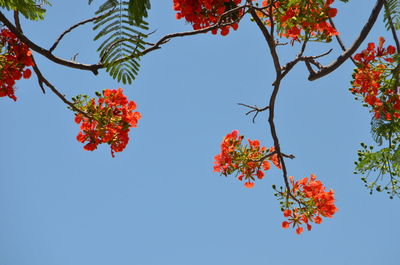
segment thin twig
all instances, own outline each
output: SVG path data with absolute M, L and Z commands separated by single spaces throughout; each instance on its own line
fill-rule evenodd
M 343 51 L 346 51 L 346 48 L 343 41 L 342 40 L 339 33 L 335 37 L 339 44 L 339 45 Z M 329 21 L 333 28 L 337 31 L 337 29 L 332 18 L 330 17 L 329 16 Z M 350 56 L 351 61 L 356 65 L 356 63 L 352 56 Z
M 263 108 L 259 108 L 255 106 L 252 106 L 241 103 L 238 103 L 238 105 L 244 106 L 251 109 L 250 111 L 249 111 L 245 114 L 246 116 L 254 112 L 255 112 L 255 113 L 252 119 L 252 122 L 255 123 L 255 120 L 259 113 L 264 111 L 270 108 L 268 107 L 270 106 L 267 106 Z
M 91 118 L 90 115 L 76 107 L 73 103 L 67 100 L 64 95 L 63 95 L 45 78 L 41 72 L 35 60 L 33 55 L 31 55 L 31 56 L 33 63 L 33 69 L 37 76 L 39 85 L 44 93 L 45 93 L 45 89 L 43 85 L 44 84 L 48 87 L 49 87 L 51 91 L 57 95 L 61 100 L 69 106 L 75 111 L 80 113 L 87 117 Z M 16 26 L 16 30 L 20 33 L 22 34 L 23 32 L 19 19 L 19 12 L 15 10 L 14 14 L 14 18 Z
M 104 14 L 79 22 L 66 30 L 60 35 L 48 51 L 52 52 L 55 50 L 59 43 L 65 35 L 73 30 L 78 27 L 85 24 L 96 20 L 104 16 L 105 16 L 114 11 L 114 9 L 112 9 L 112 10 Z

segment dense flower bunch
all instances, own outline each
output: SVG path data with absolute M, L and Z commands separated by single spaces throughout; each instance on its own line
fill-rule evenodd
M 303 231 L 302 224 L 306 225 L 308 231 L 310 231 L 312 227 L 310 223 L 314 222 L 318 224 L 322 223 L 322 217 L 327 217 L 331 218 L 338 210 L 335 205 L 334 193 L 332 189 L 329 191 L 325 191 L 325 188 L 321 181 L 317 180 L 315 175 L 311 174 L 310 179 L 304 178 L 295 182 L 291 176 L 290 181 L 291 186 L 290 195 L 286 190 L 285 192 L 279 191 L 275 194 L 281 201 L 283 214 L 288 220 L 282 223 L 282 228 L 289 228 L 291 224 L 293 228 L 296 227 L 296 233 L 300 235 Z
M 267 149 L 266 147 L 260 146 L 260 142 L 257 140 L 248 140 L 249 145 L 243 146 L 242 143 L 244 136 L 239 134 L 237 130 L 235 130 L 225 136 L 221 144 L 221 153 L 215 156 L 214 168 L 214 172 L 219 172 L 223 175 L 227 176 L 235 173 L 239 176 L 236 177 L 241 181 L 245 179 L 245 187 L 250 188 L 254 187 L 254 182 L 256 178 L 261 179 L 265 176 L 262 170 L 266 171 L 270 169 L 270 161 L 280 169 L 281 167 L 277 155 L 274 151 L 274 148 Z
M 33 65 L 33 60 L 32 62 L 31 52 L 26 44 L 22 43 L 12 32 L 5 28 L 0 31 L 0 97 L 4 97 L 7 96 L 15 101 L 16 101 L 15 90 L 15 81 L 22 78 L 28 79 L 31 75 L 31 70 L 25 68 Z
M 243 0 L 174 0 L 174 10 L 178 12 L 175 17 L 178 19 L 185 18 L 187 22 L 191 23 L 195 30 L 208 27 L 218 22 L 222 14 L 237 7 Z M 243 13 L 242 9 L 238 11 L 228 15 L 222 19 L 221 23 L 229 23 L 237 21 Z M 238 23 L 231 23 L 233 24 L 221 27 L 221 35 L 225 36 L 229 33 L 229 29 L 232 28 L 236 31 L 238 27 Z M 215 34 L 217 33 L 217 29 L 213 29 L 211 33 Z
M 309 39 L 319 41 L 330 41 L 332 36 L 337 35 L 338 33 L 331 24 L 326 21 L 331 17 L 335 17 L 338 9 L 330 7 L 334 0 L 278 0 L 264 0 L 261 6 L 266 7 L 263 12 L 259 12 L 260 16 L 266 19 L 266 23 L 270 24 L 269 18 L 271 14 L 277 26 L 277 30 L 280 36 L 288 38 L 294 41 L 298 41 L 302 39 Z
M 80 130 L 81 130 L 77 136 L 77 140 L 83 143 L 88 142 L 84 147 L 85 150 L 92 151 L 96 149 L 99 144 L 106 143 L 110 145 L 112 155 L 114 158 L 114 152 L 120 152 L 124 150 L 129 140 L 128 134 L 131 127 L 136 127 L 141 116 L 139 112 L 135 111 L 137 105 L 132 101 L 128 101 L 121 88 L 117 90 L 110 90 L 112 89 L 103 90 L 103 94 L 97 93 L 98 98 L 97 103 L 94 98 L 90 99 L 86 96 L 79 96 L 73 99 L 75 103 L 75 106 L 85 112 L 87 117 L 80 113 L 76 114 L 75 119 L 75 123 L 80 124 Z
M 349 90 L 354 94 L 361 97 L 363 101 L 369 105 L 374 113 L 374 117 L 377 119 L 391 120 L 400 118 L 400 98 L 398 89 L 399 85 L 399 65 L 395 58 L 396 48 L 390 45 L 386 48 L 382 47 L 385 41 L 384 38 L 380 37 L 378 47 L 373 43 L 369 43 L 366 49 L 354 56 L 357 65 L 352 83 L 352 88 Z

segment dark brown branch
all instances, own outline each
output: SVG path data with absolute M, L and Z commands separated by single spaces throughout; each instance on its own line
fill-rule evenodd
M 332 52 L 332 49 L 330 49 L 330 50 L 322 54 L 315 56 L 303 56 L 299 58 L 300 61 L 304 61 L 306 64 L 306 66 L 309 71 L 310 72 L 314 73 L 316 72 L 312 69 L 311 64 L 312 64 L 318 68 L 320 70 L 324 68 L 325 67 L 316 60 L 317 59 L 327 55 L 331 52 Z
M 44 84 L 51 89 L 51 91 L 57 95 L 60 99 L 74 110 L 90 118 L 90 116 L 86 113 L 78 108 L 71 102 L 66 99 L 65 96 L 60 93 L 43 75 L 40 70 L 35 60 L 33 55 L 31 55 L 31 56 L 33 63 L 33 68 L 38 78 L 38 82 L 43 92 L 44 93 L 45 93 L 45 89 L 43 85 Z M 19 12 L 18 11 L 14 11 L 14 18 L 16 26 L 16 30 L 20 33 L 22 34 L 23 32 L 22 28 L 20 24 L 19 16 Z
M 245 114 L 246 116 L 254 112 L 255 112 L 255 113 L 252 119 L 252 122 L 255 123 L 255 120 L 259 113 L 264 111 L 270 108 L 268 107 L 270 106 L 267 106 L 263 108 L 259 108 L 255 106 L 252 106 L 241 103 L 238 103 L 238 105 L 244 106 L 251 109 L 250 111 L 249 111 Z
M 247 11 L 243 12 L 243 15 L 236 20 L 228 23 L 223 23 L 223 19 L 227 16 L 240 10 L 251 7 L 252 6 L 246 5 L 242 5 L 244 6 L 239 6 L 228 11 L 224 13 L 220 16 L 218 20 L 215 24 L 205 28 L 184 32 L 171 33 L 166 35 L 161 38 L 150 47 L 146 49 L 141 52 L 141 56 L 142 56 L 153 51 L 161 48 L 161 45 L 166 44 L 170 40 L 174 38 L 180 37 L 191 36 L 209 32 L 215 29 L 222 27 L 231 25 L 240 21 L 247 12 Z M 125 58 L 119 59 L 113 63 L 117 63 L 133 58 L 137 56 L 137 54 L 132 54 Z
M 102 17 L 107 15 L 111 12 L 114 10 L 112 10 L 108 12 L 108 13 L 97 16 L 80 22 L 72 26 L 63 32 L 57 39 L 48 51 L 53 52 L 58 45 L 62 38 L 67 34 L 76 28 L 87 23 L 94 21 Z
M 274 152 L 269 153 L 257 160 L 252 161 L 254 162 L 262 162 L 269 157 L 275 154 L 277 154 L 277 151 L 272 151 Z M 282 153 L 282 156 L 290 159 L 294 159 L 295 157 L 295 156 L 291 154 L 289 155 Z
M 35 65 L 35 72 L 38 78 L 39 85 L 43 88 L 43 84 L 50 88 L 51 91 L 57 96 L 66 104 L 70 107 L 75 111 L 82 114 L 83 115 L 90 118 L 90 117 L 87 113 L 76 107 L 73 103 L 66 99 L 64 95 L 60 92 L 44 77 L 36 64 Z
M 278 55 L 276 49 L 275 41 L 274 40 L 270 33 L 256 13 L 254 9 L 250 9 L 250 13 L 252 17 L 263 34 L 266 41 L 270 49 L 271 54 L 276 72 L 281 72 L 281 68 Z
M 369 33 L 375 22 L 383 6 L 385 0 L 377 0 L 376 4 L 372 10 L 369 18 L 367 22 L 362 29 L 359 35 L 354 42 L 350 48 L 343 53 L 334 61 L 330 64 L 324 67 L 317 72 L 310 72 L 308 80 L 312 81 L 322 77 L 332 72 L 338 68 L 342 64 L 356 51 L 365 39 Z
M 23 32 L 22 29 L 20 22 L 19 16 L 19 12 L 18 11 L 14 11 L 14 19 L 17 30 L 22 33 Z M 33 64 L 33 69 L 37 76 L 41 75 L 40 71 L 36 64 L 36 62 L 33 55 L 31 55 L 31 57 Z M 42 82 L 38 76 L 38 83 L 42 91 L 44 95 L 45 93 L 45 89 Z
M 306 48 L 308 41 L 309 40 L 305 40 L 302 45 L 300 52 L 298 54 L 295 59 L 289 62 L 284 66 L 281 69 L 282 73 L 281 78 L 282 80 L 289 72 L 301 59 Z
M 336 40 L 338 41 L 339 45 L 343 51 L 346 51 L 346 48 L 340 36 L 340 34 L 339 34 L 335 36 Z M 330 17 L 329 16 L 329 21 L 333 28 L 337 31 L 337 29 L 334 23 L 332 18 Z M 352 56 L 350 56 L 350 58 L 355 65 L 356 65 L 356 63 Z
M 270 51 L 274 64 L 276 73 L 276 77 L 275 81 L 273 85 L 273 89 L 268 106 L 269 106 L 269 114 L 268 121 L 270 126 L 270 130 L 274 143 L 275 150 L 277 153 L 280 163 L 282 167 L 284 183 L 288 192 L 288 196 L 294 197 L 290 192 L 290 183 L 289 185 L 287 170 L 284 158 L 280 148 L 279 138 L 278 138 L 276 129 L 274 121 L 275 107 L 276 99 L 279 91 L 280 85 L 282 78 L 282 72 L 276 48 L 275 42 L 273 38 L 256 13 L 254 9 L 250 9 L 250 13 L 252 17 L 261 31 L 269 47 Z
M 27 45 L 34 51 L 42 55 L 52 61 L 59 64 L 72 68 L 91 71 L 96 75 L 98 74 L 98 69 L 105 67 L 101 64 L 83 64 L 75 62 L 62 59 L 55 56 L 48 50 L 43 48 L 39 46 L 28 38 L 21 32 L 6 18 L 2 12 L 0 12 L 0 21 L 13 33 L 23 42 Z

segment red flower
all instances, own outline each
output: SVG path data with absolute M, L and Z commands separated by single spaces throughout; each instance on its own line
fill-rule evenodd
M 295 232 L 299 234 L 303 231 L 302 225 L 305 224 L 308 231 L 312 229 L 310 222 L 314 222 L 318 224 L 322 223 L 322 216 L 331 218 L 338 210 L 333 202 L 335 202 L 333 190 L 326 191 L 324 186 L 321 181 L 317 180 L 315 175 L 311 174 L 311 178 L 304 178 L 298 181 L 294 181 L 293 177 L 289 177 L 291 186 L 290 197 L 287 192 L 288 191 L 280 193 L 279 198 L 284 201 L 288 208 L 284 212 L 284 217 L 288 218 L 288 224 L 293 224 L 293 227 L 298 227 Z M 295 196 L 295 199 L 291 198 Z
M 254 187 L 254 183 L 250 182 L 247 182 L 243 185 L 247 188 L 253 188 Z
M 271 6 L 271 8 L 264 9 L 264 12 L 258 12 L 258 15 L 266 20 L 266 25 L 271 25 L 271 16 L 277 27 L 279 36 L 288 38 L 292 40 L 292 44 L 295 41 L 300 41 L 303 39 L 310 39 L 318 41 L 330 41 L 331 37 L 339 33 L 326 21 L 331 17 L 335 17 L 337 13 L 337 9 L 329 7 L 334 1 L 311 1 L 265 0 L 261 3 L 263 7 Z
M 128 134 L 131 127 L 136 127 L 141 116 L 139 112 L 135 111 L 137 105 L 132 101 L 128 101 L 120 87 L 118 90 L 104 90 L 102 96 L 100 96 L 96 103 L 95 99 L 87 100 L 85 104 L 79 107 L 88 114 L 89 117 L 84 116 L 80 113 L 75 115 L 75 122 L 82 125 L 80 127 L 81 130 L 76 138 L 81 143 L 88 142 L 84 147 L 85 150 L 92 151 L 96 149 L 99 144 L 106 143 L 110 145 L 112 158 L 114 157 L 114 153 L 123 151 L 127 145 L 129 140 Z
M 282 223 L 282 228 L 286 229 L 289 228 L 290 224 L 286 221 L 285 221 L 283 222 Z
M 16 101 L 14 84 L 15 86 L 15 81 L 21 79 L 22 76 L 26 79 L 31 76 L 31 70 L 25 68 L 34 64 L 31 57 L 31 52 L 28 46 L 21 42 L 15 35 L 6 28 L 0 31 L 0 97 L 4 97 L 7 96 Z
M 211 26 L 216 24 L 220 19 L 222 14 L 228 11 L 237 7 L 243 0 L 173 0 L 174 4 L 173 9 L 179 13 L 175 14 L 177 19 L 185 18 L 187 22 L 193 25 L 193 29 L 197 30 Z M 221 35 L 224 36 L 228 34 L 231 27 L 236 31 L 238 27 L 238 23 L 232 23 L 239 19 L 243 14 L 243 10 L 239 10 L 236 12 L 234 12 L 224 17 L 221 21 L 223 24 L 227 24 L 231 23 L 233 24 L 221 27 Z M 211 32 L 215 35 L 217 32 L 217 28 Z
M 30 78 L 32 73 L 30 69 L 26 69 L 23 73 L 23 78 L 25 79 L 29 79 Z
M 265 146 L 261 146 L 259 140 L 248 140 L 249 146 L 243 146 L 242 143 L 244 136 L 240 135 L 237 130 L 235 130 L 225 136 L 221 144 L 221 153 L 214 157 L 214 172 L 219 172 L 223 175 L 227 176 L 236 172 L 239 174 L 238 179 L 242 182 L 243 178 L 248 182 L 244 183 L 246 187 L 254 186 L 253 182 L 256 178 L 263 179 L 265 175 L 261 168 L 265 171 L 270 169 L 270 164 L 267 160 L 271 161 L 276 164 L 276 155 L 270 155 L 272 148 L 268 150 Z
M 290 209 L 286 209 L 284 212 L 284 216 L 287 217 L 288 217 L 292 215 L 292 211 Z
M 388 121 L 400 118 L 400 98 L 397 92 L 397 88 L 393 87 L 393 83 L 390 81 L 399 78 L 396 76 L 398 66 L 395 62 L 394 55 L 396 51 L 395 47 L 391 46 L 384 48 L 383 45 L 386 40 L 380 36 L 377 48 L 374 43 L 369 43 L 366 49 L 355 55 L 354 59 L 357 63 L 357 67 L 355 71 L 354 78 L 350 91 L 354 94 L 360 96 L 361 99 L 371 107 L 375 119 L 383 119 Z
M 302 227 L 298 227 L 296 230 L 296 232 L 299 236 L 303 231 L 303 228 Z

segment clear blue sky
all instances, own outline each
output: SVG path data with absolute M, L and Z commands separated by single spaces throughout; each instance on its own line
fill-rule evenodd
M 43 96 L 34 77 L 18 83 L 17 103 L 5 97 L 0 99 L 0 162 L 0 265 L 237 265 L 296 264 L 355 265 L 399 265 L 400 232 L 397 226 L 400 215 L 400 200 L 391 200 L 384 194 L 369 195 L 358 176 L 352 174 L 360 142 L 372 143 L 369 131 L 370 114 L 348 91 L 353 66 L 349 62 L 333 74 L 317 81 L 308 82 L 304 65 L 297 66 L 284 82 L 277 100 L 276 124 L 284 152 L 293 154 L 298 158 L 287 162 L 289 174 L 299 179 L 313 173 L 335 191 L 339 213 L 298 237 L 293 230 L 284 230 L 279 226 L 284 219 L 271 189 L 272 184 L 282 185 L 281 171 L 272 170 L 250 191 L 232 177 L 226 178 L 212 172 L 213 158 L 218 152 L 222 137 L 234 129 L 268 146 L 272 145 L 265 114 L 260 114 L 255 124 L 244 114 L 247 110 L 236 104 L 240 102 L 264 107 L 269 97 L 274 74 L 266 44 L 254 23 L 245 18 L 238 31 L 223 37 L 209 34 L 173 40 L 161 49 L 143 57 L 139 78 L 130 86 L 119 84 L 102 71 L 99 76 L 58 66 L 37 55 L 37 61 L 46 77 L 69 98 L 82 92 L 94 96 L 94 91 L 122 86 L 129 98 L 135 101 L 143 117 L 136 128 L 131 131 L 131 140 L 126 150 L 112 159 L 107 145 L 93 152 L 86 152 L 75 138 L 79 129 L 73 121 L 74 115 L 49 91 Z M 54 1 L 44 22 L 22 22 L 26 34 L 42 46 L 48 47 L 67 26 L 92 16 L 97 6 L 88 6 L 86 1 Z M 374 1 L 353 0 L 345 6 L 340 2 L 334 4 L 340 9 L 336 22 L 346 44 L 350 44 L 367 18 Z M 55 52 L 60 57 L 71 58 L 78 52 L 77 61 L 89 63 L 97 62 L 96 48 L 100 44 L 92 42 L 93 34 L 90 26 L 85 26 L 68 35 Z M 166 33 L 190 30 L 190 25 L 175 19 L 171 1 L 154 0 L 150 18 L 151 28 L 158 30 L 150 37 L 153 42 Z M 338 51 L 338 44 L 313 45 L 305 54 L 312 55 L 333 47 Z M 367 41 L 375 41 L 381 35 L 386 36 L 381 21 Z M 289 60 L 295 52 L 291 46 L 284 46 L 279 50 L 285 60 Z M 323 60 L 327 63 L 339 53 L 334 53 Z

